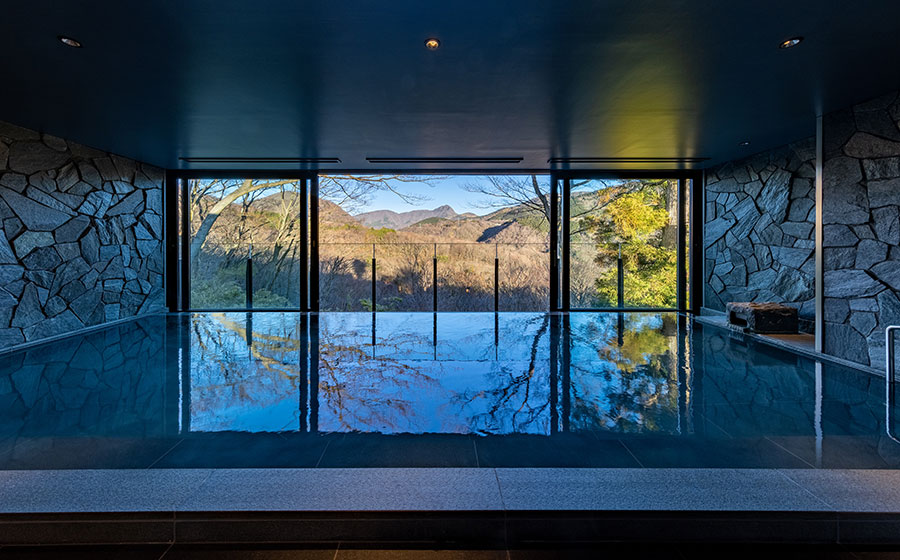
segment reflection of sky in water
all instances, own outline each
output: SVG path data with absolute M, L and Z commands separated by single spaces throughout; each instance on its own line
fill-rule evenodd
M 378 313 L 374 333 L 371 313 L 323 313 L 316 319 L 296 313 L 247 313 L 231 312 L 148 318 L 6 355 L 0 361 L 0 459 L 23 441 L 36 446 L 42 438 L 123 437 L 130 438 L 177 437 L 188 432 L 349 432 L 401 433 L 550 434 L 568 431 L 606 436 L 687 435 L 711 440 L 733 438 L 804 438 L 804 445 L 822 447 L 847 436 L 872 439 L 869 445 L 880 453 L 888 447 L 884 432 L 883 379 L 826 363 L 818 380 L 814 361 L 762 345 L 734 340 L 722 329 L 698 329 L 668 313 L 573 313 L 567 317 L 533 313 L 439 313 L 427 313 Z M 248 336 L 248 319 L 252 316 L 252 336 Z
M 191 331 L 191 429 L 197 431 L 237 430 L 256 431 L 284 431 L 300 429 L 314 421 L 305 417 L 317 402 L 317 428 L 323 432 L 436 433 L 517 433 L 550 434 L 564 427 L 574 430 L 676 431 L 678 406 L 675 315 L 627 314 L 621 338 L 616 314 L 580 314 L 571 316 L 571 337 L 560 335 L 562 319 L 539 313 L 445 313 L 377 314 L 361 313 L 323 313 L 309 335 L 319 350 L 308 363 L 301 355 L 302 328 L 297 314 L 253 314 L 252 344 L 247 346 L 247 313 L 195 315 Z M 318 391 L 308 392 L 307 376 L 318 377 Z M 568 340 L 572 350 L 567 354 L 560 349 Z M 551 365 L 551 347 L 555 344 L 555 360 Z M 571 357 L 571 369 L 562 362 Z
M 544 433 L 548 431 L 549 365 L 545 315 L 498 316 L 498 346 L 494 345 L 494 315 L 486 313 L 442 314 L 437 316 L 437 339 L 433 313 L 377 316 L 374 353 L 370 342 L 365 355 L 346 342 L 346 338 L 355 339 L 359 330 L 372 332 L 371 314 L 324 315 L 320 324 L 320 398 L 319 428 L 324 431 L 375 431 L 383 433 L 508 433 L 513 432 Z M 527 347 L 535 338 L 539 343 L 543 343 L 533 359 Z
M 190 397 L 191 429 L 195 431 L 277 431 L 297 429 L 300 326 L 295 314 L 256 314 L 253 323 L 253 345 L 247 345 L 247 314 L 228 313 L 199 316 L 192 320 L 190 338 Z

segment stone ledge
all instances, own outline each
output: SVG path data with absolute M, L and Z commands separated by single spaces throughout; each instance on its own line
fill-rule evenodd
M 119 319 L 98 324 L 83 327 L 76 330 L 45 338 L 34 340 L 11 346 L 0 348 L 0 356 L 18 351 L 24 350 L 41 345 L 75 336 L 79 336 L 113 327 L 119 325 L 155 316 L 166 316 L 167 312 L 163 310 L 143 314 Z
M 673 541 L 812 542 L 833 543 L 841 540 L 900 544 L 900 470 L 652 469 L 547 469 L 220 469 L 216 487 L 217 503 L 205 503 L 202 510 L 182 512 L 178 506 L 206 493 L 210 471 L 170 470 L 2 471 L 0 493 L 0 544 L 212 543 L 435 542 L 506 546 L 540 542 Z M 242 485 L 250 478 L 269 481 L 257 489 L 256 504 L 284 501 L 281 492 L 294 486 L 334 485 L 336 476 L 346 488 L 331 499 L 327 491 L 309 497 L 313 503 L 296 502 L 296 507 L 279 511 L 244 510 L 245 499 L 239 498 L 239 510 L 231 509 L 229 485 Z M 459 501 L 441 497 L 484 487 L 487 482 L 505 498 L 498 509 L 460 508 Z M 427 497 L 419 502 L 397 500 L 397 494 Z M 394 482 L 378 489 L 367 485 L 373 480 Z M 41 496 L 37 509 L 29 496 Z M 141 496 L 132 495 L 135 488 L 142 488 Z
M 734 335 L 748 338 L 785 350 L 800 354 L 815 360 L 827 361 L 842 366 L 859 370 L 882 378 L 886 375 L 882 370 L 826 354 L 817 352 L 813 348 L 814 335 L 810 334 L 788 335 L 768 335 L 753 333 L 737 332 L 728 325 L 726 315 L 695 315 L 694 318 L 701 324 L 723 329 Z M 788 336 L 803 339 L 803 343 L 789 340 Z

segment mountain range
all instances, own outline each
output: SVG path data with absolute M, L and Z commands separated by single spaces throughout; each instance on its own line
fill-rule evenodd
M 457 214 L 453 208 L 448 205 L 443 205 L 433 209 L 412 210 L 405 212 L 397 212 L 389 210 L 377 210 L 358 214 L 353 216 L 355 220 L 366 227 L 375 228 L 388 228 L 396 230 L 402 229 L 427 219 L 434 218 L 439 218 L 451 220 L 457 220 L 476 216 L 470 213 Z

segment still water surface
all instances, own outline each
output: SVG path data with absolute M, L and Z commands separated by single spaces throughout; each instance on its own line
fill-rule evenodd
M 645 313 L 497 313 L 251 313 L 159 315 L 3 356 L 0 372 L 0 468 L 276 467 L 383 466 L 516 466 L 892 468 L 900 464 L 900 445 L 886 434 L 883 380 L 860 371 L 812 361 L 673 314 Z

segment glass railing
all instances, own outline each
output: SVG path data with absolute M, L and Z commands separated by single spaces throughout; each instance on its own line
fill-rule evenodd
M 259 309 L 300 308 L 300 282 L 302 266 L 299 241 L 289 241 L 282 244 L 267 243 L 259 244 L 204 244 L 197 257 L 191 264 L 191 308 L 196 309 Z
M 319 248 L 320 274 L 320 310 L 327 311 L 540 311 L 549 309 L 549 245 L 545 243 L 507 243 L 503 244 L 467 243 L 323 243 Z
M 676 297 L 676 278 L 677 274 L 675 249 L 649 245 L 630 250 L 627 246 L 614 243 L 602 244 L 581 242 L 569 244 L 571 249 L 570 276 L 570 308 L 575 309 L 639 309 L 643 308 L 662 309 L 673 309 L 677 306 Z
M 319 248 L 319 309 L 325 311 L 543 311 L 549 309 L 549 243 L 322 243 Z M 300 282 L 303 274 L 299 243 L 271 244 L 245 245 L 205 244 L 191 267 L 191 305 L 192 309 L 300 308 Z M 572 243 L 569 277 L 571 309 L 628 308 L 676 308 L 675 257 L 657 250 L 630 256 L 623 246 L 621 257 L 617 247 L 586 243 Z

